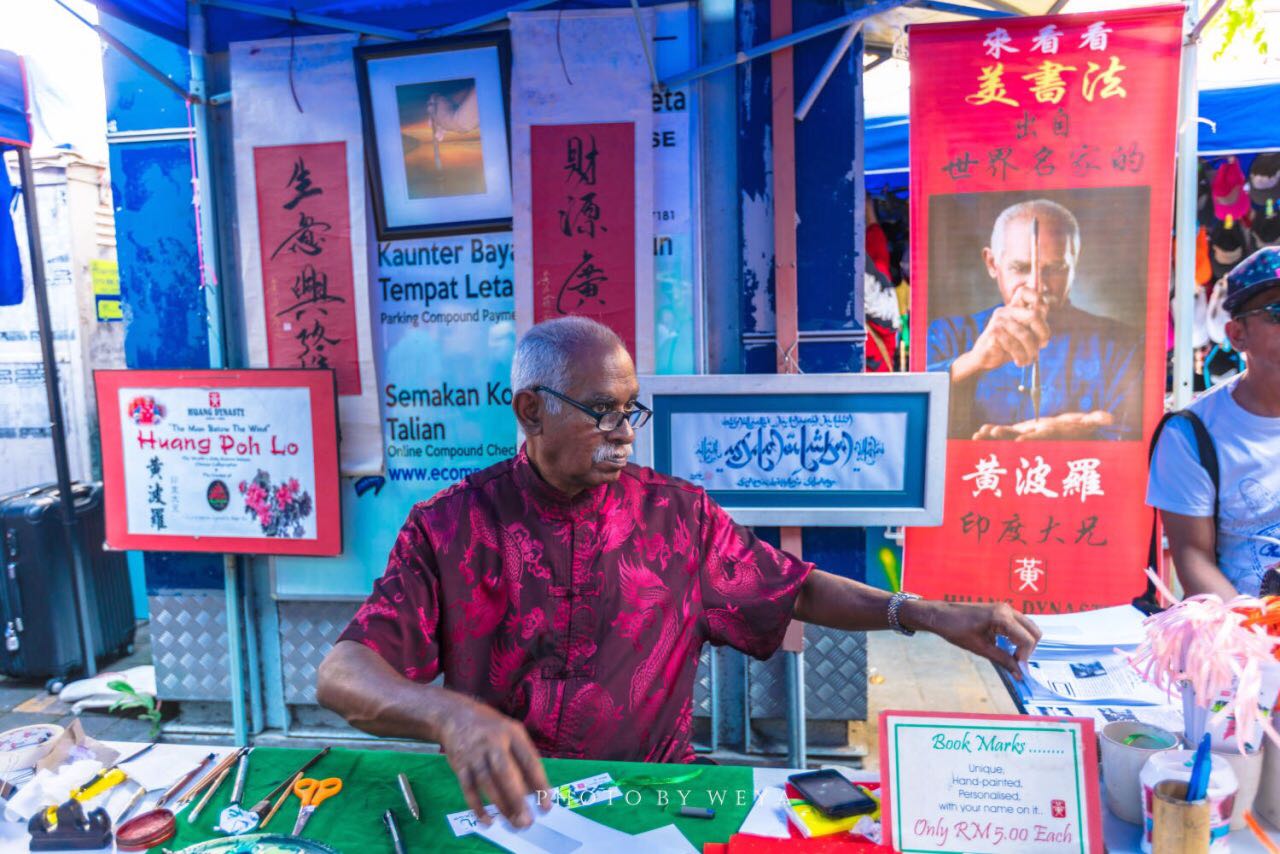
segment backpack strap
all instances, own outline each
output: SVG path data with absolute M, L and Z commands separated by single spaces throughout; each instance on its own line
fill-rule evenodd
M 1194 413 L 1188 410 L 1179 410 L 1165 413 L 1153 432 L 1148 451 L 1148 464 L 1150 468 L 1159 439 L 1166 425 L 1174 418 L 1181 418 L 1191 426 L 1196 445 L 1198 460 L 1208 475 L 1213 488 L 1214 498 L 1213 518 L 1216 532 L 1220 506 L 1220 481 L 1218 460 L 1213 440 L 1202 420 Z M 1161 610 L 1154 584 L 1148 579 L 1145 592 L 1133 601 L 1133 606 L 1148 614 Z M 1158 516 L 1153 509 L 1153 517 L 1148 556 L 1148 568 L 1158 572 L 1159 563 L 1158 533 Z

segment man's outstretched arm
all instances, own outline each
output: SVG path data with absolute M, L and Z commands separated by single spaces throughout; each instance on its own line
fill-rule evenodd
M 394 669 L 378 653 L 356 641 L 339 641 L 324 659 L 318 671 L 317 698 L 320 705 L 342 716 L 352 726 L 375 735 L 439 742 L 456 776 L 468 805 L 485 824 L 489 822 L 481 797 L 487 797 L 517 827 L 527 826 L 531 820 L 525 802 L 525 794 L 550 791 L 539 755 L 523 725 L 475 699 L 446 688 L 412 682 Z
M 904 628 L 934 633 L 953 644 L 997 663 L 1016 677 L 1021 678 L 1019 663 L 1028 659 L 1041 634 L 1035 623 L 1006 604 L 962 604 L 910 599 L 902 605 L 899 616 Z M 815 569 L 806 578 L 795 603 L 794 616 L 801 621 L 848 631 L 888 629 L 887 610 L 892 593 Z M 997 636 L 1005 636 L 1016 648 L 1012 656 L 996 644 Z

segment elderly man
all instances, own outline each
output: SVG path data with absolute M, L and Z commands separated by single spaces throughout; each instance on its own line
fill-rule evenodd
M 1072 212 L 1055 202 L 1041 199 L 1014 204 L 1000 213 L 993 227 L 990 244 L 982 253 L 988 275 L 996 282 L 1003 302 L 974 315 L 936 319 L 928 327 L 928 371 L 949 371 L 952 384 L 951 434 L 953 438 L 1028 440 L 1037 439 L 1137 439 L 1141 431 L 1142 332 L 1074 307 L 1069 300 L 1080 252 L 1080 228 Z M 1038 359 L 1042 396 L 1037 419 L 1031 394 L 1032 365 Z M 1033 273 L 1033 243 L 1037 243 L 1039 281 Z
M 518 343 L 513 367 L 514 411 L 528 441 L 517 456 L 479 472 L 413 508 L 392 551 L 386 572 L 319 669 L 318 700 L 359 728 L 377 734 L 437 741 L 446 753 L 469 805 L 483 817 L 481 794 L 519 826 L 529 822 L 525 793 L 548 788 L 538 755 L 664 762 L 690 762 L 694 675 L 704 642 L 729 645 L 764 660 L 778 648 L 790 619 L 848 630 L 928 630 L 1017 672 L 1016 658 L 996 645 L 997 636 L 1007 637 L 1024 661 L 1039 638 L 1034 624 L 1005 605 L 949 605 L 882 591 L 820 570 L 761 541 L 734 521 L 698 487 L 628 463 L 634 437 L 651 413 L 636 401 L 640 390 L 632 361 L 616 334 L 589 319 L 568 317 L 536 325 Z M 443 672 L 444 686 L 428 685 Z

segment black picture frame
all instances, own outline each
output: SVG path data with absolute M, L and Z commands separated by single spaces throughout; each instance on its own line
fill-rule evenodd
M 362 118 L 366 171 L 378 240 L 397 240 L 510 230 L 512 226 L 511 199 L 510 81 L 511 54 L 509 33 L 502 31 L 433 39 L 356 47 L 353 52 Z M 495 49 L 501 104 L 502 156 L 501 171 L 506 186 L 485 190 L 493 208 L 502 208 L 501 201 L 505 197 L 505 209 L 495 214 L 432 218 L 394 209 L 416 204 L 420 208 L 430 207 L 420 199 L 400 198 L 406 195 L 396 187 L 387 187 L 384 158 L 379 154 L 389 146 L 388 134 L 402 135 L 400 127 L 379 126 L 374 97 L 388 84 L 371 77 L 370 66 L 382 63 L 405 63 L 410 67 L 414 59 L 475 50 L 479 48 Z M 481 116 L 492 116 L 495 106 L 492 91 L 481 93 L 477 85 L 476 101 Z M 453 82 L 437 73 L 424 72 L 421 83 Z M 486 128 L 494 129 L 493 122 L 479 118 L 482 150 Z M 440 168 L 439 139 L 436 135 L 436 168 Z M 460 197 L 441 194 L 435 198 L 445 200 Z

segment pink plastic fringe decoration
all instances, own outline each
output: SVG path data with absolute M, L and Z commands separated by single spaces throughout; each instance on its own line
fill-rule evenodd
M 1146 571 L 1161 594 L 1174 603 L 1169 609 L 1145 619 L 1146 639 L 1128 660 L 1144 679 L 1171 695 L 1188 687 L 1194 692 L 1195 703 L 1205 709 L 1226 692 L 1228 702 L 1211 720 L 1216 724 L 1234 714 L 1239 733 L 1253 732 L 1258 726 L 1279 747 L 1280 737 L 1267 716 L 1258 712 L 1263 667 L 1275 663 L 1274 651 L 1280 639 L 1267 634 L 1263 628 L 1242 626 L 1247 617 L 1236 610 L 1264 610 L 1263 600 L 1240 595 L 1226 604 L 1215 594 L 1203 594 L 1177 600 L 1154 573 Z M 1243 753 L 1243 738 L 1236 741 Z

